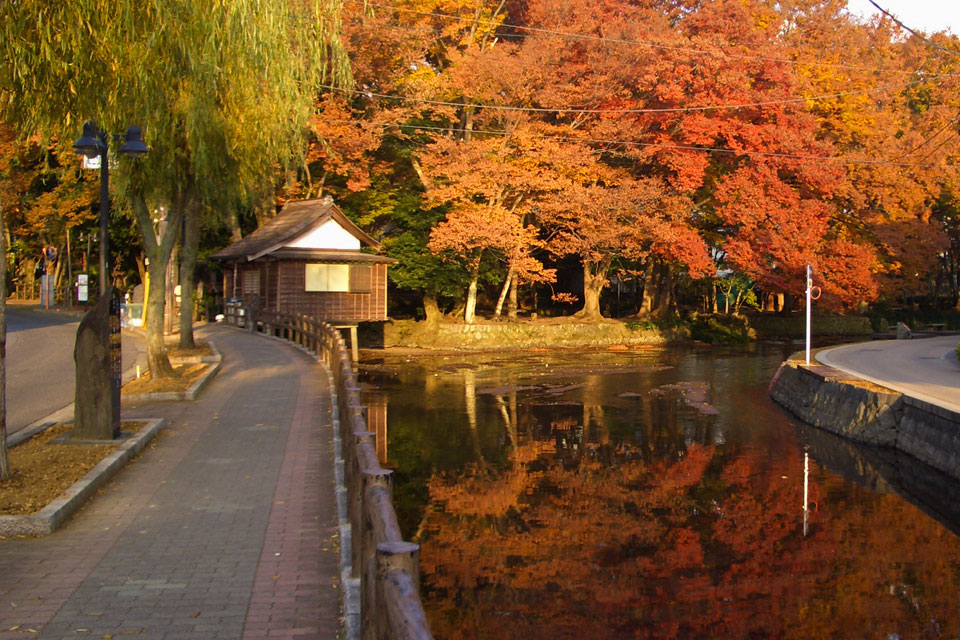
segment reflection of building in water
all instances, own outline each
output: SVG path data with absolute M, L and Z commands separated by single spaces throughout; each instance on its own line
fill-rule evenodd
M 379 391 L 367 391 L 364 398 L 367 408 L 367 426 L 369 431 L 375 434 L 377 455 L 381 464 L 386 464 L 388 455 L 387 440 L 387 394 Z

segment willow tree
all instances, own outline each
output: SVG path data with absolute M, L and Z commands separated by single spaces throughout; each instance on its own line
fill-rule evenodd
M 65 145 L 76 137 L 83 121 L 93 119 L 107 132 L 118 133 L 131 123 L 141 127 L 152 152 L 138 161 L 118 161 L 112 182 L 114 202 L 132 209 L 140 229 L 150 277 L 146 328 L 149 367 L 156 377 L 173 375 L 162 341 L 165 272 L 182 220 L 186 220 L 185 266 L 191 286 L 200 212 L 227 212 L 275 180 L 279 172 L 297 163 L 305 147 L 304 134 L 318 85 L 349 78 L 346 57 L 338 39 L 340 2 L 336 0 L 262 2 L 258 0 L 155 2 L 132 0 L 22 0 L 0 3 L 0 51 L 6 62 L 0 68 L 0 117 L 15 124 L 22 136 L 38 132 Z M 163 233 L 157 235 L 153 212 L 164 207 L 168 218 Z M 192 311 L 192 297 L 184 285 L 183 306 Z

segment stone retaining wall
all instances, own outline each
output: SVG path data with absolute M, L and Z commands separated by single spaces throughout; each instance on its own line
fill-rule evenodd
M 384 346 L 393 346 L 460 349 L 599 347 L 618 345 L 658 344 L 690 338 L 686 328 L 668 330 L 650 329 L 631 330 L 622 322 L 588 323 L 566 322 L 553 324 L 545 322 L 514 322 L 466 324 L 458 323 L 441 323 L 431 328 L 424 323 L 394 322 L 384 327 Z
M 900 450 L 955 478 L 960 478 L 960 414 L 878 386 L 824 365 L 806 365 L 789 361 L 782 364 L 771 384 L 770 393 L 774 400 L 804 422 L 858 442 Z

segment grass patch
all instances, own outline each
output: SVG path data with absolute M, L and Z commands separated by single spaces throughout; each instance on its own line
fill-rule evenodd
M 666 330 L 679 328 L 686 323 L 678 317 L 673 316 L 654 320 L 628 320 L 623 323 L 625 327 L 631 331 L 635 331 Z
M 35 513 L 51 502 L 117 448 L 117 444 L 92 445 L 51 443 L 52 440 L 70 431 L 74 423 L 58 423 L 8 451 L 13 471 L 10 478 L 0 484 L 0 515 L 25 515 Z M 121 425 L 121 431 L 134 432 L 145 426 L 143 422 L 128 422 Z

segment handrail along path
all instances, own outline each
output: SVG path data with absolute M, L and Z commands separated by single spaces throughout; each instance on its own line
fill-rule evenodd
M 304 315 L 262 310 L 255 304 L 227 306 L 224 320 L 228 324 L 289 341 L 314 354 L 329 368 L 335 393 L 334 422 L 339 421 L 344 484 L 346 493 L 346 535 L 342 536 L 341 544 L 349 544 L 349 582 L 359 582 L 359 630 L 350 624 L 348 611 L 347 635 L 369 640 L 429 640 L 433 638 L 419 595 L 419 544 L 403 540 L 393 505 L 392 470 L 381 468 L 376 451 L 375 435 L 367 429 L 366 408 L 360 403 L 360 390 L 346 343 L 339 331 L 323 321 Z

